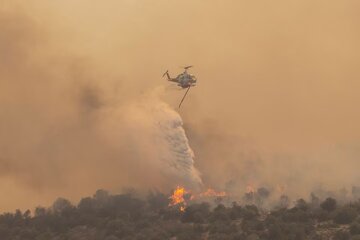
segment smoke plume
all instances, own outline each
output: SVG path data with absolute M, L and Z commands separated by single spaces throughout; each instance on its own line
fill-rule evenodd
M 0 46 L 2 51 L 1 62 L 1 96 L 0 127 L 1 131 L 0 146 L 0 174 L 2 191 L 8 195 L 2 200 L 0 209 L 4 210 L 19 207 L 33 207 L 39 204 L 48 204 L 59 195 L 75 200 L 101 187 L 117 192 L 124 187 L 133 187 L 139 190 L 153 189 L 168 191 L 178 184 L 197 190 L 201 185 L 201 179 L 194 165 L 193 154 L 184 131 L 181 116 L 159 98 L 163 89 L 148 90 L 143 87 L 144 93 L 131 92 L 131 86 L 127 85 L 127 90 L 118 85 L 123 82 L 120 77 L 105 73 L 99 68 L 94 69 L 93 62 L 74 53 L 70 55 L 47 52 L 56 46 L 48 46 L 49 36 L 39 24 L 25 13 L 11 10 L 1 11 L 0 26 L 1 31 Z
M 0 2 L 0 168 L 1 210 L 47 205 L 60 196 L 76 201 L 101 187 L 117 193 L 124 187 L 168 190 L 181 183 L 195 189 L 202 183 L 206 186 L 242 194 L 249 184 L 255 188 L 262 186 L 295 197 L 307 197 L 311 191 L 346 189 L 350 195 L 351 187 L 359 184 L 360 131 L 359 126 L 360 112 L 356 103 L 360 102 L 358 65 L 360 54 L 359 14 L 354 10 L 360 8 L 358 0 L 338 1 L 283 0 L 263 2 L 241 1 L 159 0 L 155 3 L 148 1 L 93 1 L 77 0 L 32 1 L 7 0 Z M 184 92 L 166 88 L 167 83 L 160 75 L 168 69 L 173 76 L 182 70 L 177 66 L 194 64 L 192 71 L 198 78 L 198 85 L 190 91 L 178 115 L 172 108 L 178 104 Z M 164 91 L 154 90 L 161 85 L 166 87 Z M 196 159 L 194 163 L 191 148 L 195 151 Z

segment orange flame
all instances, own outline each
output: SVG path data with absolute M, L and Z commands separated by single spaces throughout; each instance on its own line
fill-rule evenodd
M 184 187 L 177 186 L 173 193 L 169 198 L 172 201 L 169 204 L 169 206 L 174 206 L 180 204 L 185 204 L 185 201 L 184 196 L 187 192 Z
M 207 197 L 223 197 L 228 196 L 226 192 L 222 191 L 218 192 L 213 189 L 209 188 L 204 192 L 194 195 L 189 196 L 189 198 L 185 199 L 184 196 L 189 193 L 184 187 L 178 186 L 177 186 L 173 193 L 169 198 L 171 200 L 169 204 L 169 206 L 178 206 L 180 211 L 183 212 L 185 211 L 185 207 L 187 206 L 187 200 L 194 200 L 198 198 Z

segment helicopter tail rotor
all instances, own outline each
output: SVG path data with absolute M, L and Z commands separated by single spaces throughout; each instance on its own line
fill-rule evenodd
M 169 74 L 168 69 L 163 75 L 162 77 L 165 77 L 165 75 L 170 82 L 172 79 Z
M 168 74 L 168 70 L 161 76 L 163 77 Z

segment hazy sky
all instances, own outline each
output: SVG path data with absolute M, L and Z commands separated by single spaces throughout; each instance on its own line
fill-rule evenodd
M 191 64 L 195 66 L 191 71 L 198 76 L 198 86 L 191 91 L 179 112 L 183 118 L 190 142 L 196 156 L 196 165 L 207 185 L 228 186 L 235 181 L 235 188 L 244 190 L 247 183 L 275 185 L 284 182 L 302 189 L 298 196 L 318 186 L 348 187 L 359 182 L 360 132 L 359 87 L 360 72 L 358 64 L 360 59 L 359 1 L 291 0 L 260 1 L 224 0 L 131 0 L 91 1 L 79 0 L 25 1 L 3 0 L 0 5 L 0 189 L 3 193 L 0 202 L 0 210 L 11 210 L 17 207 L 31 207 L 37 204 L 49 204 L 55 197 L 60 196 L 76 199 L 101 187 L 115 191 L 133 184 L 137 187 L 148 180 L 133 164 L 124 163 L 133 156 L 125 139 L 133 135 L 143 135 L 140 131 L 130 132 L 122 125 L 128 104 L 161 85 L 165 87 L 160 97 L 175 108 L 184 93 L 170 87 L 161 76 L 168 68 L 173 76 L 182 70 L 178 66 Z M 88 176 L 92 177 L 91 183 L 86 181 Z

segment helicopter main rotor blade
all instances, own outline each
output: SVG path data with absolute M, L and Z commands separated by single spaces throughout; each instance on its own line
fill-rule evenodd
M 193 67 L 193 65 L 188 65 L 190 66 L 183 66 L 179 67 L 182 68 L 186 70 Z
M 187 94 L 191 87 L 192 86 L 189 86 L 181 101 L 179 105 L 179 109 L 181 106 L 181 105 L 185 98 Z

